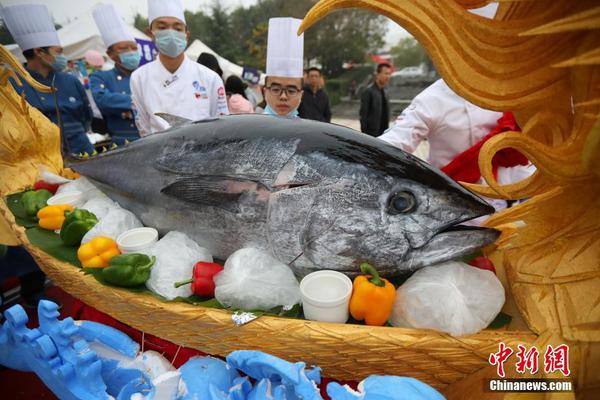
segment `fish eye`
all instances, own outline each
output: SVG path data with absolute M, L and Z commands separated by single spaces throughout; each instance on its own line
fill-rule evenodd
M 389 198 L 388 207 L 388 213 L 394 215 L 403 213 L 407 213 L 413 211 L 417 203 L 415 197 L 412 193 L 403 191 L 395 193 Z

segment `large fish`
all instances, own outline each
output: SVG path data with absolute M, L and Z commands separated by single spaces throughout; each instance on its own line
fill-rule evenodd
M 172 230 L 183 231 L 218 258 L 225 259 L 234 251 L 244 247 L 265 249 L 290 266 L 299 277 L 319 269 L 334 269 L 350 275 L 357 274 L 359 262 L 367 260 L 375 264 L 383 275 L 393 276 L 464 255 L 492 242 L 499 236 L 496 230 L 458 226 L 461 222 L 492 213 L 493 208 L 430 165 L 409 154 L 374 138 L 340 126 L 305 120 L 258 115 L 240 115 L 193 123 L 150 136 L 88 160 L 74 162 L 71 167 L 96 183 L 108 196 L 136 214 L 145 225 L 155 227 L 163 234 Z

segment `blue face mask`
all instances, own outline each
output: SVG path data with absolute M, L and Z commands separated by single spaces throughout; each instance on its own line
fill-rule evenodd
M 166 29 L 155 32 L 155 42 L 160 52 L 170 57 L 174 58 L 180 55 L 184 51 L 187 44 L 186 33 L 177 31 L 170 29 Z
M 134 70 L 139 66 L 140 62 L 141 56 L 138 51 L 130 51 L 119 54 L 119 58 L 122 66 L 126 69 L 130 71 Z
M 66 69 L 68 60 L 67 57 L 62 54 L 58 54 L 53 56 L 54 60 L 50 65 L 54 71 L 59 72 L 60 72 Z
M 279 116 L 268 104 L 264 110 L 264 114 L 270 115 Z M 297 109 L 295 109 L 291 111 L 285 116 L 290 117 L 297 117 L 298 115 L 299 114 Z

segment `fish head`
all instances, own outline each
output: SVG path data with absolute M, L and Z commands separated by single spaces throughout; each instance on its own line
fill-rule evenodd
M 360 262 L 373 262 L 384 276 L 400 275 L 423 267 L 463 256 L 495 241 L 500 233 L 496 230 L 459 225 L 463 222 L 495 212 L 493 207 L 443 174 L 437 169 L 409 154 L 376 142 L 370 149 L 363 146 L 365 160 L 353 156 L 352 160 L 324 154 L 305 156 L 304 162 L 297 163 L 302 171 L 312 168 L 321 171 L 319 183 L 294 184 L 271 195 L 268 229 L 278 233 L 270 236 L 275 250 L 281 260 L 288 261 L 299 277 L 320 269 L 333 269 L 352 276 L 358 274 Z

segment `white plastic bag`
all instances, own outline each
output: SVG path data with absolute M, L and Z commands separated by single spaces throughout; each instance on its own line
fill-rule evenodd
M 105 236 L 116 240 L 120 234 L 129 230 L 143 226 L 137 217 L 130 211 L 120 208 L 114 208 L 109 210 L 107 214 L 102 218 L 100 218 L 98 223 L 90 230 L 86 233 L 82 239 L 82 244 L 90 241 L 94 238 L 100 236 Z
M 167 234 L 149 249 L 142 252 L 148 255 L 152 255 L 156 257 L 156 261 L 151 270 L 151 275 L 146 284 L 148 289 L 170 300 L 180 296 L 185 297 L 192 295 L 191 284 L 175 288 L 174 283 L 180 281 L 184 281 L 192 278 L 193 267 L 198 261 L 213 262 L 212 256 L 208 250 L 201 247 L 186 235 L 180 232 L 172 231 Z
M 432 329 L 448 333 L 453 336 L 461 336 L 473 334 L 487 327 L 500 311 L 505 301 L 505 293 L 502 284 L 493 272 L 476 268 L 460 262 L 449 262 L 434 266 L 426 267 L 416 272 L 402 285 L 398 288 L 390 322 L 394 326 Z
M 50 184 L 57 184 L 61 185 L 66 183 L 71 182 L 71 180 L 55 174 L 49 171 L 48 167 L 41 165 L 38 169 L 38 179 L 46 182 Z
M 223 305 L 237 309 L 254 310 L 262 310 L 266 311 L 278 306 L 292 306 L 302 301 L 298 282 L 291 269 L 267 253 L 253 248 L 245 248 L 235 252 L 227 259 L 223 270 L 214 279 L 216 285 L 215 292 L 215 298 Z
M 93 184 L 85 177 L 81 177 L 77 179 L 64 184 L 58 187 L 56 194 L 66 193 L 71 192 L 79 192 L 83 193 L 84 197 L 84 201 L 99 197 L 107 198 L 107 196 L 102 192 Z
M 87 201 L 81 208 L 88 211 L 92 212 L 99 220 L 103 219 L 111 210 L 115 209 L 119 209 L 121 207 L 115 202 L 107 197 L 96 197 Z

